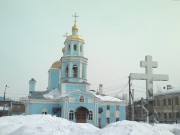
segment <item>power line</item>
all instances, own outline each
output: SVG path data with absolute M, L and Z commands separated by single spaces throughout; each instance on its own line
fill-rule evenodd
M 112 90 L 113 89 L 117 89 L 127 85 L 128 84 L 121 84 L 123 85 L 119 85 L 110 87 L 103 88 L 103 92 L 106 91 Z
M 104 84 L 102 85 L 107 84 L 115 81 L 119 81 L 123 79 L 128 77 L 129 76 L 125 76 L 123 77 L 122 77 L 115 79 L 103 82 L 100 84 Z M 91 84 L 94 85 L 100 85 L 98 84 Z
M 128 85 L 128 84 L 123 88 L 124 89 L 116 93 L 113 93 L 117 95 L 122 92 L 126 90 L 125 89 Z M 108 100 L 111 100 L 115 97 L 113 97 Z
M 143 93 L 147 93 L 145 92 L 140 90 L 134 89 L 135 91 Z

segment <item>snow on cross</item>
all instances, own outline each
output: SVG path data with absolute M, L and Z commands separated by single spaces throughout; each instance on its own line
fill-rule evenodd
M 169 78 L 168 75 L 157 74 L 153 74 L 153 68 L 157 68 L 158 67 L 158 63 L 153 61 L 152 60 L 152 56 L 147 55 L 146 57 L 145 55 L 145 61 L 141 61 L 140 63 L 140 67 L 145 67 L 146 72 L 144 73 L 146 74 L 140 73 L 130 73 L 130 79 L 135 80 L 146 80 L 146 97 L 148 100 L 152 100 L 153 98 L 153 81 L 168 81 Z

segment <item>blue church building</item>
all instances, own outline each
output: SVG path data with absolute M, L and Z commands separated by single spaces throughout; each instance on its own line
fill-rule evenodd
M 117 98 L 109 96 L 103 94 L 103 85 L 99 85 L 99 91 L 95 92 L 94 90 L 90 90 L 90 85 L 87 81 L 87 65 L 88 59 L 84 57 L 84 51 L 85 43 L 83 38 L 78 33 L 78 27 L 75 20 L 75 22 L 72 28 L 72 35 L 66 36 L 63 49 L 62 48 L 63 55 L 60 60 L 54 62 L 48 72 L 48 90 L 44 91 L 35 91 L 35 87 L 36 83 L 35 79 L 32 78 L 29 82 L 29 94 L 28 98 L 26 102 L 26 115 L 35 114 L 50 114 L 58 116 L 56 117 L 60 117 L 79 123 L 90 123 L 98 127 L 103 127 L 110 123 L 126 119 L 126 109 L 125 102 Z

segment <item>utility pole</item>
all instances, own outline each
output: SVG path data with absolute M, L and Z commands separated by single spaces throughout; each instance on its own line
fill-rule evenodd
M 133 121 L 134 121 L 134 90 L 133 88 L 131 93 L 131 79 L 129 75 L 129 119 Z
M 131 94 L 132 98 L 132 121 L 134 121 L 134 89 L 132 89 L 132 96 Z
M 129 82 L 128 80 L 129 86 L 129 120 L 132 120 L 132 114 L 131 101 L 131 80 L 129 75 Z
M 9 86 L 5 85 L 4 96 L 4 102 L 3 113 L 5 109 L 5 100 L 6 90 L 8 87 Z
M 129 105 L 131 105 L 131 87 L 130 76 L 129 77 L 129 83 L 128 81 L 129 85 Z

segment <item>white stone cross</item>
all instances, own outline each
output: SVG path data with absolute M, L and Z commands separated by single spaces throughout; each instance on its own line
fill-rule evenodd
M 169 78 L 168 75 L 154 74 L 153 73 L 153 68 L 157 68 L 158 67 L 158 63 L 157 62 L 153 62 L 152 60 L 152 56 L 147 55 L 146 57 L 145 55 L 145 61 L 141 61 L 140 63 L 140 67 L 145 67 L 145 72 L 146 70 L 145 74 L 139 73 L 130 73 L 130 79 L 135 80 L 146 80 L 146 97 L 148 100 L 152 100 L 153 98 L 153 81 L 168 81 Z

